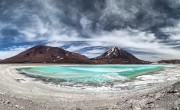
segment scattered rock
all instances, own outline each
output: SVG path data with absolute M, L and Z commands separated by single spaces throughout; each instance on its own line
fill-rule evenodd
M 81 110 L 83 109 L 76 107 L 78 108 L 74 108 L 71 110 Z

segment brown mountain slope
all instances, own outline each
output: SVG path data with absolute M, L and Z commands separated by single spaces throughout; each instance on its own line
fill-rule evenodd
M 6 59 L 1 61 L 3 63 L 78 63 L 89 64 L 90 62 L 87 57 L 84 56 L 77 53 L 70 52 L 63 49 L 57 47 L 43 46 L 39 45 L 31 48 L 15 56 Z
M 31 48 L 15 56 L 8 58 L 4 60 L 0 61 L 0 63 L 58 63 L 81 64 L 146 64 L 151 62 L 149 62 L 140 60 L 131 54 L 123 50 L 116 47 L 111 48 L 100 56 L 92 59 L 88 59 L 86 56 L 76 53 L 70 52 L 60 48 L 56 47 L 44 46 L 40 45 Z

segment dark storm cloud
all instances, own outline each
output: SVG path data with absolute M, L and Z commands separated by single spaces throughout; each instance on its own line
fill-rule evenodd
M 149 29 L 155 31 L 152 29 L 158 29 L 159 27 L 163 27 L 169 25 L 173 25 L 175 20 L 179 19 L 180 13 L 180 4 L 176 3 L 175 4 L 175 0 L 169 1 L 171 0 L 151 0 L 147 1 L 141 0 L 92 0 L 81 0 L 67 1 L 61 0 L 56 3 L 58 8 L 62 9 L 65 16 L 61 17 L 60 16 L 61 20 L 62 21 L 68 25 L 76 28 L 77 29 L 82 29 L 80 22 L 81 18 L 85 16 L 87 19 L 91 21 L 91 26 L 89 27 L 93 30 L 100 28 L 103 30 L 109 30 L 125 28 L 129 27 L 134 28 L 138 28 L 143 30 L 147 30 Z
M 51 3 L 52 6 L 57 9 L 55 13 L 49 13 L 47 7 L 42 3 L 48 1 L 36 0 L 31 1 L 29 0 L 1 0 L 0 3 L 1 10 L 0 11 L 1 15 L 0 18 L 1 22 L 9 23 L 9 21 L 13 25 L 19 26 L 19 28 L 23 28 L 29 26 L 31 26 L 34 21 L 34 16 L 37 16 L 45 23 L 53 24 L 49 16 L 54 16 L 58 18 L 56 22 L 62 25 L 62 24 L 72 28 L 81 32 L 83 29 L 81 21 L 84 16 L 85 18 L 91 22 L 89 27 L 91 31 L 95 31 L 100 28 L 102 30 L 109 30 L 120 29 L 129 27 L 137 29 L 155 31 L 160 27 L 163 27 L 171 25 L 172 26 L 176 20 L 179 20 L 180 14 L 180 3 L 175 2 L 178 0 L 150 0 L 146 1 L 142 0 L 53 0 L 46 3 Z

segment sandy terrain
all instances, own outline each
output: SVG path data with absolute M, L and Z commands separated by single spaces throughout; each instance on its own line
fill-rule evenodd
M 43 110 L 52 110 L 63 109 L 67 110 L 76 109 L 81 109 L 85 110 L 94 109 L 94 110 L 99 109 L 103 110 L 106 109 L 113 109 L 117 110 L 120 109 L 124 110 L 125 109 L 151 109 L 153 108 L 158 110 L 161 109 L 180 109 L 179 93 L 180 83 L 176 83 L 180 80 L 180 66 L 178 65 L 174 67 L 168 67 L 161 71 L 156 72 L 152 74 L 143 75 L 136 78 L 130 81 L 123 83 L 118 83 L 111 87 L 81 87 L 83 86 L 77 87 L 70 87 L 57 85 L 50 83 L 47 84 L 41 81 L 35 81 L 36 79 L 28 77 L 18 73 L 15 68 L 29 66 L 37 66 L 37 64 L 27 65 L 15 64 L 9 65 L 0 65 L 0 110 L 21 110 L 19 109 L 26 110 L 36 110 L 34 109 Z

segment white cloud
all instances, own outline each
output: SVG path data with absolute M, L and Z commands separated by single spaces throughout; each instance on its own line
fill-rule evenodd
M 0 22 L 0 30 L 8 26 L 10 25 L 6 23 Z
M 18 47 L 14 46 L 15 47 L 7 48 L 7 50 L 1 50 L 0 53 L 0 59 L 3 59 L 11 57 L 16 55 L 20 53 L 21 52 L 22 52 L 31 47 L 32 46 L 22 46 Z
M 89 47 L 93 47 L 97 46 L 108 47 L 116 46 L 122 48 L 127 48 L 134 51 L 140 52 L 151 53 L 156 53 L 154 54 L 143 54 L 145 55 L 139 54 L 134 54 L 137 56 L 141 59 L 148 60 L 168 59 L 176 58 L 180 58 L 180 51 L 177 49 L 175 49 L 168 45 L 164 43 L 160 43 L 160 42 L 153 33 L 148 32 L 144 32 L 137 30 L 136 30 L 129 28 L 130 29 L 116 30 L 109 32 L 103 31 L 99 34 L 92 34 L 90 38 L 85 38 L 79 37 L 74 34 L 76 36 L 58 35 L 59 34 L 50 37 L 50 39 L 45 39 L 50 43 L 46 44 L 50 46 L 55 46 L 59 47 L 65 45 L 67 42 L 72 41 L 82 41 L 86 42 L 87 45 L 82 44 L 84 45 L 79 44 L 78 46 L 71 46 L 66 50 L 73 51 L 77 51 L 84 48 Z M 10 49 L 9 51 L 0 51 L 1 56 L 0 57 L 1 58 L 6 58 L 10 56 L 14 55 L 22 51 L 23 50 L 25 50 L 25 48 L 21 48 L 17 47 L 19 48 Z M 83 54 L 91 58 L 99 55 L 105 51 L 105 50 L 100 49 L 97 49 L 93 50 L 87 51 Z
M 74 52 L 84 48 L 89 47 L 88 45 L 83 45 L 77 46 L 71 45 L 70 47 L 66 49 L 66 50 Z
M 156 55 L 156 59 L 165 59 L 180 58 L 180 52 L 178 49 L 174 49 L 170 47 L 165 43 L 160 43 L 160 42 L 153 33 L 145 32 L 140 31 L 132 29 L 128 29 L 126 30 L 117 30 L 109 32 L 103 32 L 99 35 L 95 35 L 94 37 L 89 39 L 89 46 L 117 46 L 123 48 L 128 48 L 132 50 L 141 52 L 150 53 L 155 53 Z M 148 55 L 146 54 L 145 53 L 143 58 L 150 58 L 148 59 L 144 59 L 147 60 L 151 59 L 150 60 L 154 59 L 152 55 L 154 54 L 150 54 Z M 148 57 L 145 57 L 146 56 Z
M 170 35 L 169 38 L 171 40 L 180 40 L 180 21 L 178 21 L 175 26 L 162 28 L 161 31 L 169 35 Z
M 179 44 L 171 46 L 165 43 L 161 43 L 161 41 L 155 38 L 158 37 L 150 32 L 144 32 L 137 29 L 137 30 L 129 28 L 127 29 L 114 30 L 109 32 L 100 30 L 98 32 L 100 33 L 92 33 L 90 27 L 92 23 L 88 17 L 90 16 L 85 16 L 81 15 L 80 24 L 83 28 L 83 31 L 88 32 L 89 36 L 88 38 L 84 38 L 80 36 L 76 30 L 63 24 L 64 23 L 60 21 L 59 16 L 64 14 L 62 10 L 60 10 L 52 0 L 36 0 L 36 2 L 40 4 L 42 8 L 41 10 L 38 10 L 39 14 L 35 14 L 31 17 L 32 23 L 29 27 L 20 28 L 19 32 L 25 35 L 24 39 L 28 42 L 31 42 L 44 40 L 50 46 L 55 46 L 59 47 L 64 45 L 68 42 L 75 41 L 79 41 L 86 42 L 86 45 L 70 46 L 67 50 L 72 51 L 77 51 L 84 48 L 97 46 L 108 47 L 117 46 L 123 48 L 127 48 L 135 51 L 151 53 L 156 53 L 155 55 L 151 54 L 135 54 L 139 57 L 148 60 L 159 59 L 180 58 L 180 51 L 177 49 L 173 49 Z M 109 16 L 114 15 L 119 15 L 119 19 L 120 18 L 126 21 L 130 21 L 136 18 L 136 14 L 143 9 L 146 13 L 145 17 L 153 16 L 154 18 L 158 15 L 166 16 L 153 11 L 152 7 L 149 7 L 150 1 L 146 1 L 140 0 L 141 4 L 138 4 L 134 1 L 126 4 L 127 0 L 106 0 L 106 6 L 104 10 L 103 9 L 100 16 L 100 21 L 105 19 Z M 169 40 L 176 41 L 180 41 L 180 21 L 176 26 L 163 28 L 162 27 L 162 31 L 170 35 Z M 11 49 L 6 51 L 0 51 L 0 58 L 6 58 L 14 55 L 26 49 L 27 48 L 21 47 L 15 47 Z M 106 50 L 97 49 L 92 50 L 82 53 L 88 56 L 92 57 L 96 56 L 105 51 Z M 13 19 L 18 19 L 22 17 L 22 15 L 26 10 L 23 9 L 26 7 L 21 6 L 14 11 L 19 14 Z M 76 19 L 79 19 L 76 14 L 78 10 L 72 7 L 72 20 L 77 21 Z M 5 27 L 10 25 L 0 22 L 0 30 Z M 152 23 L 162 22 L 158 20 Z M 116 23 L 120 24 L 121 22 L 117 21 Z M 143 28 L 147 26 L 141 26 Z M 152 25 L 150 24 L 145 24 L 146 25 Z M 134 3 L 138 6 L 132 4 Z M 138 5 L 143 5 L 139 7 Z M 173 5 L 174 7 L 177 5 Z M 0 37 L 1 39 L 1 34 Z
M 135 15 L 134 14 L 138 12 L 138 9 L 137 8 L 134 10 L 130 12 L 126 12 L 129 11 L 125 9 L 125 2 L 127 1 L 123 0 L 119 1 L 120 0 L 106 0 L 106 7 L 103 12 L 103 14 L 101 18 L 102 19 L 104 19 L 105 16 L 113 15 L 113 14 L 121 16 L 123 19 L 131 19 L 135 17 Z M 120 2 L 122 3 L 117 3 Z
M 101 49 L 96 49 L 87 51 L 86 52 L 82 54 L 90 58 L 93 58 L 98 56 L 105 52 L 107 50 Z
M 89 29 L 92 22 L 85 17 L 82 17 L 80 20 L 81 26 L 85 29 Z
M 66 43 L 64 43 L 60 41 L 52 41 L 54 42 L 49 42 L 46 44 L 47 46 L 60 47 L 64 45 Z
M 140 56 L 145 60 L 149 60 L 165 59 L 180 58 L 180 51 L 177 49 L 175 49 L 165 43 L 161 43 L 161 41 L 155 38 L 157 37 L 152 33 L 148 32 L 144 32 L 137 30 L 136 30 L 129 28 L 130 29 L 116 30 L 110 32 L 106 32 L 104 31 L 99 34 L 93 34 L 92 33 L 91 38 L 83 38 L 75 36 L 67 37 L 69 36 L 64 36 L 58 37 L 60 36 L 55 37 L 51 37 L 54 39 L 51 41 L 83 41 L 87 43 L 87 45 L 83 45 L 73 46 L 70 47 L 66 50 L 72 51 L 76 51 L 82 49 L 86 47 L 92 47 L 97 46 L 108 47 L 117 46 L 121 48 L 128 48 L 134 51 L 149 53 L 155 53 L 155 55 L 151 54 L 147 54 L 141 55 L 137 54 L 135 55 Z M 92 50 L 96 52 L 88 51 L 82 54 L 89 56 L 90 57 L 96 56 L 100 54 L 98 49 L 96 50 Z M 54 42 L 55 44 L 57 43 L 55 42 Z M 104 52 L 102 51 L 101 51 L 102 53 Z

